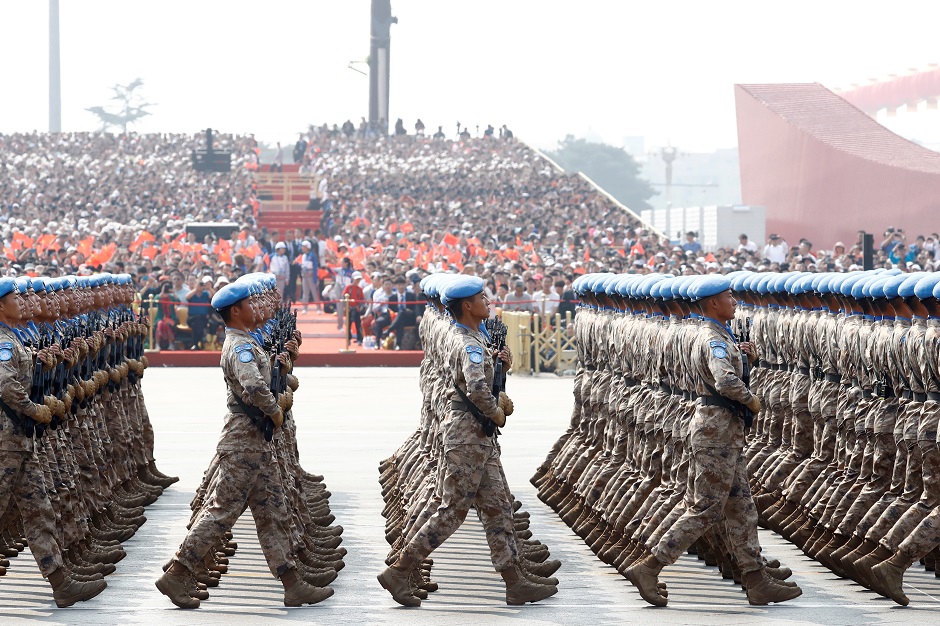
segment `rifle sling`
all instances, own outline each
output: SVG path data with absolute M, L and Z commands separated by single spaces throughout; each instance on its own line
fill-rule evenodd
M 453 385 L 461 399 L 464 407 L 460 407 L 470 412 L 483 428 L 484 433 L 488 436 L 493 436 L 496 428 L 495 423 L 483 414 L 480 410 L 469 398 L 454 380 Z M 454 402 L 451 407 L 454 408 Z

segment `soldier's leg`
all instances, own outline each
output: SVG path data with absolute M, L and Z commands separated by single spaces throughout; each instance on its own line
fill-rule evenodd
M 46 494 L 40 467 L 32 453 L 4 451 L 0 455 L 0 511 L 5 510 L 8 502 L 11 497 L 23 521 L 23 529 L 33 556 L 43 575 L 48 576 L 63 566 L 61 549 L 56 539 L 55 513 Z

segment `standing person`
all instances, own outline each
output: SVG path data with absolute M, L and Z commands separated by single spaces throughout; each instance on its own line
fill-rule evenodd
M 437 510 L 404 547 L 399 558 L 377 577 L 381 585 L 390 592 L 395 601 L 405 606 L 420 606 L 421 600 L 413 594 L 410 579 L 411 570 L 425 559 L 461 526 L 472 505 L 476 507 L 484 526 L 493 564 L 506 583 L 506 603 L 514 606 L 541 600 L 557 594 L 557 586 L 532 583 L 522 573 L 518 564 L 519 555 L 514 535 L 512 507 L 504 480 L 499 448 L 490 431 L 484 429 L 484 421 L 502 427 L 513 410 L 512 401 L 502 392 L 497 399 L 493 394 L 493 355 L 480 328 L 489 315 L 489 302 L 483 291 L 484 281 L 479 277 L 461 276 L 445 286 L 442 300 L 455 322 L 452 333 L 444 338 L 439 348 L 449 354 L 453 379 L 443 385 L 446 403 L 450 406 L 450 413 L 441 425 L 444 455 L 441 461 L 443 465 L 442 500 Z M 498 356 L 507 366 L 511 366 L 511 355 L 506 348 Z
M 363 277 L 361 272 L 355 270 L 351 275 L 351 280 L 342 291 L 343 299 L 348 297 L 349 303 L 349 325 L 347 329 L 347 341 L 351 341 L 351 330 L 353 325 L 356 324 L 357 344 L 361 346 L 363 342 L 363 331 L 362 318 L 363 310 L 368 307 L 365 296 L 360 284 Z M 340 318 L 341 322 L 345 324 L 345 315 Z
M 287 255 L 287 246 L 285 242 L 281 241 L 275 245 L 275 254 L 270 261 L 270 272 L 275 275 L 277 288 L 281 294 L 283 303 L 289 302 L 288 294 L 286 289 L 290 274 L 290 261 Z
M 301 247 L 300 264 L 302 284 L 302 289 L 303 313 L 307 313 L 309 303 L 319 301 L 318 275 L 319 269 L 319 262 L 315 247 L 310 241 L 304 240 Z
M 686 242 L 681 246 L 686 253 L 692 253 L 697 256 L 701 252 L 702 246 L 696 239 L 696 233 L 692 231 L 686 232 Z
M 283 150 L 279 141 L 277 145 L 274 159 L 271 165 L 270 172 L 283 172 Z
M 284 415 L 278 399 L 271 391 L 271 361 L 251 333 L 265 320 L 249 300 L 253 292 L 250 283 L 235 282 L 223 287 L 213 298 L 211 303 L 226 324 L 221 364 L 227 388 L 227 414 L 217 448 L 217 470 L 202 511 L 194 522 L 164 574 L 156 582 L 157 588 L 179 608 L 198 608 L 201 601 L 189 595 L 190 577 L 216 543 L 221 533 L 228 532 L 247 507 L 254 518 L 262 550 L 271 572 L 284 585 L 284 606 L 297 606 L 317 603 L 331 596 L 334 591 L 328 587 L 316 587 L 300 579 L 292 553 L 291 514 L 287 507 L 288 497 L 285 493 L 273 442 L 267 441 L 249 411 L 269 418 L 278 429 L 282 426 Z M 284 367 L 291 362 L 286 352 L 275 357 Z
M 758 514 L 749 487 L 744 452 L 745 424 L 738 407 L 748 407 L 756 416 L 761 410 L 761 400 L 750 391 L 741 378 L 743 370 L 742 354 L 752 361 L 756 360 L 756 348 L 750 343 L 737 344 L 727 325 L 735 316 L 736 302 L 730 291 L 730 280 L 720 275 L 702 279 L 695 286 L 694 297 L 703 320 L 692 349 L 693 372 L 696 376 L 696 391 L 699 397 L 694 417 L 689 427 L 692 458 L 692 500 L 688 507 L 663 536 L 650 555 L 627 569 L 625 575 L 636 586 L 644 600 L 655 606 L 666 606 L 667 600 L 658 584 L 658 574 L 667 565 L 674 563 L 701 535 L 715 524 L 725 523 L 733 554 L 741 571 L 750 604 L 759 605 L 790 600 L 801 595 L 800 587 L 773 579 L 765 572 L 758 537 Z
M 187 322 L 191 329 L 193 339 L 189 350 L 200 350 L 205 337 L 212 294 L 212 276 L 204 276 L 202 280 L 196 283 L 195 288 L 187 294 L 186 301 L 189 307 Z
M 337 328 L 342 329 L 345 324 L 345 304 L 342 300 L 345 293 L 346 287 L 353 283 L 353 278 L 354 274 L 358 273 L 361 280 L 362 274 L 354 271 L 352 261 L 348 257 L 344 257 L 341 262 L 341 266 L 334 276 L 334 289 L 332 299 L 336 300 Z
M 287 255 L 290 262 L 290 267 L 287 287 L 286 287 L 287 300 L 297 300 L 298 283 L 301 278 L 302 271 L 301 264 L 301 256 L 303 253 L 303 234 L 300 229 L 296 229 L 288 232 L 288 238 L 292 232 L 293 236 L 287 240 Z
M 32 436 L 26 435 L 17 424 L 27 420 L 40 424 L 51 423 L 52 413 L 48 406 L 33 403 L 29 398 L 33 375 L 32 358 L 12 328 L 21 323 L 23 303 L 18 295 L 15 280 L 3 277 L 0 281 L 0 399 L 3 403 L 0 418 L 0 511 L 6 511 L 11 502 L 19 512 L 31 552 L 44 576 L 50 581 L 57 606 L 61 608 L 93 598 L 108 586 L 102 579 L 80 582 L 70 576 L 64 565 L 61 548 L 56 538 L 58 534 L 56 515 L 44 486 L 43 473 Z
M 521 280 L 517 280 L 514 284 L 514 291 L 505 295 L 502 306 L 504 311 L 534 311 L 532 294 L 525 291 L 525 283 Z
M 772 263 L 786 263 L 787 257 L 789 250 L 788 244 L 776 234 L 770 234 L 767 245 L 763 248 L 763 257 Z

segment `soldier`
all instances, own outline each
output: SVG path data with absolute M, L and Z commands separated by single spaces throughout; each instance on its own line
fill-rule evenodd
M 13 330 L 23 317 L 23 305 L 14 280 L 5 278 L 0 280 L 0 398 L 3 415 L 0 419 L 0 450 L 4 451 L 0 459 L 0 511 L 4 511 L 11 499 L 22 517 L 23 527 L 32 552 L 43 575 L 49 579 L 57 606 L 64 607 L 96 597 L 108 585 L 102 580 L 80 581 L 71 576 L 65 566 L 60 545 L 56 538 L 56 515 L 46 494 L 42 472 L 34 452 L 34 440 L 24 432 L 29 426 L 25 420 L 30 420 L 35 424 L 49 424 L 52 420 L 52 411 L 46 403 L 38 404 L 29 399 L 29 390 L 33 374 L 32 361 L 20 338 Z
M 499 448 L 492 436 L 493 428 L 504 425 L 506 416 L 512 413 L 512 401 L 504 394 L 494 398 L 492 391 L 493 375 L 491 355 L 480 326 L 489 316 L 489 304 L 483 291 L 483 281 L 477 277 L 459 276 L 442 285 L 441 302 L 451 314 L 454 324 L 450 332 L 442 335 L 442 353 L 452 372 L 440 380 L 438 391 L 451 407 L 440 426 L 443 451 L 441 458 L 440 504 L 434 513 L 405 544 L 396 560 L 377 578 L 399 604 L 419 607 L 422 599 L 417 595 L 412 574 L 438 546 L 458 528 L 465 518 L 471 505 L 475 505 L 485 528 L 494 566 L 506 581 L 506 604 L 522 604 L 547 598 L 557 592 L 556 586 L 531 582 L 520 562 L 511 500 L 499 459 Z M 507 365 L 511 364 L 509 352 L 498 355 Z M 435 290 L 425 283 L 427 294 Z
M 206 557 L 218 542 L 220 534 L 227 533 L 246 507 L 251 508 L 258 530 L 260 542 L 271 572 L 285 586 L 284 603 L 286 607 L 318 603 L 334 593 L 330 587 L 316 587 L 306 582 L 298 572 L 294 558 L 290 524 L 291 517 L 274 443 L 265 439 L 264 430 L 267 420 L 277 430 L 284 422 L 283 400 L 271 392 L 271 366 L 266 353 L 251 334 L 260 319 L 260 304 L 251 298 L 256 291 L 251 282 L 236 282 L 220 289 L 213 298 L 212 305 L 219 313 L 226 325 L 226 338 L 222 352 L 222 367 L 228 390 L 228 412 L 217 448 L 218 466 L 202 510 L 165 572 L 156 582 L 157 588 L 180 608 L 198 608 L 200 600 L 189 594 L 191 572 L 203 565 Z M 287 352 L 276 355 L 277 364 L 290 367 Z

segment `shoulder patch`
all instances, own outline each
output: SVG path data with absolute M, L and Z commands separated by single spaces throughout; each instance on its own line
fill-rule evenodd
M 482 353 L 478 352 L 470 352 L 468 349 L 469 355 L 468 357 L 471 362 L 475 364 L 479 364 L 483 362 L 483 357 Z
M 717 340 L 713 340 L 709 342 L 709 346 L 712 348 L 718 347 L 727 348 L 727 343 L 723 341 Z
M 254 360 L 254 356 L 252 350 L 245 350 L 238 353 L 238 358 L 240 362 L 244 363 L 248 363 Z
M 11 342 L 0 342 L 0 349 L 12 349 L 13 347 L 13 343 Z
M 0 351 L 0 362 L 5 362 L 11 360 L 13 355 L 12 351 L 8 348 L 2 348 Z
M 466 348 L 467 353 L 471 353 L 471 354 L 475 353 L 482 354 L 483 352 L 483 348 L 478 345 L 467 345 Z
M 712 348 L 712 353 L 714 357 L 719 358 L 724 358 L 727 356 L 727 352 L 725 348 L 720 346 Z
M 235 353 L 240 353 L 244 351 L 249 350 L 250 351 L 252 347 L 250 343 L 244 343 L 246 344 L 241 344 L 235 347 L 234 350 Z

